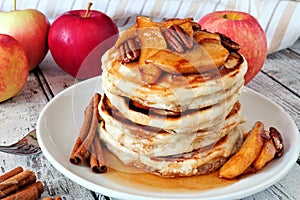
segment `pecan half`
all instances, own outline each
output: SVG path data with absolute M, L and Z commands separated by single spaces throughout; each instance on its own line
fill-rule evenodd
M 137 38 L 130 38 L 124 41 L 124 42 L 120 44 L 118 48 L 120 56 L 119 60 L 120 60 L 122 64 L 133 62 L 133 61 L 138 60 L 138 59 L 140 55 L 140 44 Z
M 224 47 L 230 51 L 236 52 L 237 51 L 240 49 L 240 45 L 230 39 L 230 38 L 223 34 L 219 33 L 218 33 L 221 39 L 221 43 Z
M 192 28 L 194 31 L 198 31 L 201 30 L 201 25 L 199 23 L 195 22 L 191 22 Z
M 278 158 L 282 156 L 283 155 L 284 149 L 283 139 L 280 133 L 276 128 L 272 127 L 270 127 L 269 130 L 271 138 L 275 146 L 276 150 L 276 152 L 275 157 Z
M 193 39 L 189 37 L 187 33 L 179 26 L 174 24 L 174 25 L 171 26 L 165 29 L 162 29 L 162 33 L 166 41 L 167 45 L 169 49 L 175 51 L 179 53 L 183 53 L 190 49 L 192 49 L 194 45 L 193 40 Z

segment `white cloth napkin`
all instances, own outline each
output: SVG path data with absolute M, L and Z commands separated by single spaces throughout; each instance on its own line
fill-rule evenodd
M 271 53 L 288 47 L 294 43 L 300 36 L 300 2 L 297 0 L 214 0 L 100 0 L 68 0 L 64 1 L 58 0 L 18 0 L 17 9 L 34 8 L 39 10 L 45 14 L 50 20 L 55 18 L 66 11 L 77 9 L 85 9 L 89 1 L 93 3 L 92 9 L 98 10 L 103 12 L 114 19 L 120 27 L 129 25 L 134 23 L 136 15 L 144 15 L 156 18 L 172 18 L 177 17 L 181 18 L 188 17 L 193 17 L 196 22 L 204 15 L 211 12 L 219 10 L 236 10 L 246 12 L 256 17 L 264 30 L 265 30 L 268 42 L 268 52 Z M 5 11 L 13 10 L 13 0 L 2 0 L 0 3 L 0 10 Z

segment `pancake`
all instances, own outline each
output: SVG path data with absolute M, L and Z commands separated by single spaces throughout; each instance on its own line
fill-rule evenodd
M 247 63 L 242 56 L 242 59 L 240 65 L 230 69 L 223 67 L 221 70 L 217 69 L 209 73 L 180 75 L 176 75 L 165 73 L 153 84 L 148 84 L 141 80 L 139 68 L 137 63 L 131 63 L 124 65 L 117 61 L 117 53 L 109 51 L 104 55 L 103 62 L 106 66 L 102 75 L 103 79 L 102 86 L 104 90 L 119 96 L 124 96 L 134 100 L 145 106 L 170 110 L 177 112 L 182 112 L 191 109 L 196 109 L 210 105 L 224 100 L 228 95 L 232 95 L 236 90 L 238 88 L 242 86 L 244 82 L 244 76 L 247 70 Z
M 178 133 L 187 132 L 194 132 L 200 129 L 204 129 L 210 127 L 215 124 L 217 124 L 224 120 L 226 116 L 230 113 L 234 105 L 237 101 L 241 93 L 235 93 L 224 101 L 216 104 L 205 107 L 200 109 L 188 110 L 184 112 L 179 112 L 175 113 L 170 111 L 148 107 L 141 106 L 137 103 L 128 98 L 114 95 L 108 92 L 106 92 L 104 97 L 101 101 L 110 101 L 118 110 L 121 113 L 128 119 L 138 124 L 145 125 L 167 130 L 171 130 Z
M 165 156 L 187 152 L 190 152 L 201 147 L 213 144 L 226 135 L 230 131 L 243 121 L 243 118 L 240 116 L 241 106 L 239 102 L 237 102 L 234 107 L 226 118 L 224 122 L 205 129 L 198 130 L 194 132 L 177 133 L 173 131 L 169 131 L 153 127 L 137 124 L 124 117 L 115 107 L 108 103 L 101 103 L 101 115 L 105 124 L 106 133 L 110 135 L 111 138 L 117 141 L 125 147 L 139 153 L 154 156 Z
M 223 164 L 231 154 L 235 152 L 237 148 L 241 145 L 243 139 L 243 135 L 241 131 L 237 127 L 232 130 L 225 136 L 219 140 L 216 144 L 198 149 L 191 152 L 169 156 L 165 156 L 151 157 L 147 155 L 136 152 L 123 146 L 119 141 L 115 140 L 107 133 L 103 122 L 100 127 L 101 136 L 101 140 L 105 143 L 106 147 L 120 159 L 124 164 L 137 167 L 151 173 L 165 177 L 175 177 L 199 175 L 213 172 L 223 165 Z
M 230 44 L 224 42 L 218 33 L 210 33 L 204 30 L 190 18 L 182 19 L 172 19 L 160 22 L 155 22 L 148 17 L 138 16 L 135 25 L 122 34 L 114 47 L 107 51 L 102 58 L 102 86 L 104 93 L 98 106 L 99 113 L 103 120 L 99 125 L 99 132 L 101 140 L 113 154 L 125 164 L 134 166 L 148 172 L 164 177 L 193 176 L 213 172 L 223 165 L 227 158 L 239 148 L 243 140 L 243 134 L 240 130 L 239 126 L 243 121 L 239 99 L 244 85 L 244 76 L 247 70 L 247 63 L 244 57 L 238 53 L 238 48 L 230 48 Z

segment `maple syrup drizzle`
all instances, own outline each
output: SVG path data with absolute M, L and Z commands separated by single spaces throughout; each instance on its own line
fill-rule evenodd
M 218 177 L 218 172 L 211 173 L 209 174 L 196 176 L 186 177 L 168 178 L 164 178 L 159 176 L 144 172 L 136 168 L 124 165 L 120 160 L 105 148 L 104 149 L 104 155 L 107 162 L 108 166 L 110 166 L 108 172 L 105 174 L 106 178 L 116 183 L 118 183 L 124 186 L 141 190 L 157 192 L 170 192 L 168 193 L 177 192 L 196 192 L 219 188 L 227 186 L 232 184 L 238 181 L 239 179 L 230 180 L 224 179 Z

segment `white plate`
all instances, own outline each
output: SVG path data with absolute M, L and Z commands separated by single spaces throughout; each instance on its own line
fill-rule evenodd
M 83 112 L 90 99 L 95 92 L 102 92 L 101 85 L 101 77 L 96 77 L 74 85 L 54 97 L 45 107 L 41 113 L 37 123 L 37 135 L 39 143 L 43 152 L 46 157 L 52 164 L 56 168 L 67 177 L 79 184 L 91 190 L 113 197 L 125 199 L 219 199 L 229 199 L 240 198 L 254 194 L 265 189 L 274 184 L 286 175 L 294 165 L 298 157 L 300 146 L 300 142 L 298 130 L 295 124 L 289 115 L 280 107 L 266 98 L 246 87 L 242 93 L 241 100 L 243 107 L 243 114 L 247 119 L 247 126 L 251 127 L 255 121 L 260 120 L 265 123 L 265 127 L 274 126 L 280 130 L 284 135 L 284 139 L 285 151 L 284 156 L 279 159 L 274 160 L 258 173 L 243 178 L 235 183 L 223 188 L 213 189 L 206 191 L 198 191 L 184 193 L 174 190 L 174 192 L 158 192 L 134 188 L 112 180 L 108 178 L 109 174 L 95 175 L 87 166 L 76 166 L 69 163 L 69 156 L 83 120 Z

